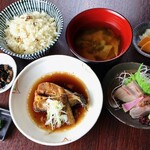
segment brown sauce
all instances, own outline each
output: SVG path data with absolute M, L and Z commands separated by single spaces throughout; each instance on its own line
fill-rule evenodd
M 89 98 L 86 86 L 84 84 L 80 79 L 75 76 L 65 72 L 54 72 L 56 73 L 49 74 L 42 77 L 36 81 L 32 87 L 30 93 L 29 91 L 28 102 L 28 110 L 30 115 L 32 119 L 37 125 L 39 127 L 49 132 L 51 132 L 51 127 L 45 125 L 46 117 L 46 112 L 35 112 L 33 109 L 33 107 L 34 93 L 37 88 L 38 84 L 42 83 L 43 82 L 51 82 L 63 87 L 64 88 L 69 90 L 73 92 L 78 92 L 78 93 L 83 95 L 87 102 L 87 107 L 89 104 Z M 79 105 L 75 105 L 77 106 L 72 107 L 72 111 L 74 115 L 76 124 L 72 125 L 63 125 L 61 128 L 54 130 L 57 131 L 69 129 L 73 127 L 81 121 L 85 114 L 87 110 Z

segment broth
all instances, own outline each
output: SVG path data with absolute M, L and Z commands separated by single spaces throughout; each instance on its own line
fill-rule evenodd
M 111 26 L 102 27 L 101 25 L 101 27 L 91 26 L 93 27 L 83 28 L 77 32 L 77 33 L 75 37 L 75 46 L 77 50 L 77 53 L 81 55 L 83 57 L 92 60 L 97 60 L 95 61 L 111 59 L 119 55 L 120 53 L 120 47 L 121 39 L 119 35 L 119 32 L 113 28 L 109 27 Z
M 73 92 L 76 92 L 82 94 L 86 100 L 87 104 L 87 108 L 89 104 L 89 98 L 86 86 L 84 84 L 80 79 L 75 76 L 65 72 L 54 72 L 56 73 L 48 74 L 46 75 L 37 80 L 32 87 L 30 93 L 29 91 L 28 102 L 28 110 L 30 115 L 32 119 L 37 125 L 39 127 L 47 131 L 51 132 L 51 127 L 45 125 L 46 117 L 46 112 L 35 112 L 33 109 L 34 93 L 37 88 L 38 84 L 42 83 L 43 82 L 51 82 L 56 84 L 60 86 Z M 87 110 L 79 105 L 75 105 L 77 106 L 72 107 L 72 111 L 75 118 L 75 121 L 76 123 L 72 125 L 64 125 L 61 127 L 55 130 L 56 131 L 64 130 L 67 129 L 71 128 L 80 122 L 84 116 Z

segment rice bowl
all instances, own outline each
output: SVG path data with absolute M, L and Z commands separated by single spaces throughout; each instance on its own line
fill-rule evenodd
M 3 10 L 0 13 L 0 25 L 1 23 L 0 30 L 0 47 L 2 51 L 10 55 L 21 58 L 22 59 L 36 59 L 44 56 L 49 54 L 51 49 L 50 49 L 58 40 L 61 35 L 63 28 L 63 20 L 62 15 L 59 9 L 52 3 L 48 1 L 44 0 L 21 0 L 13 3 L 8 6 Z M 13 52 L 7 44 L 6 40 L 5 39 L 5 34 L 4 30 L 9 26 L 5 25 L 8 20 L 12 20 L 14 16 L 20 16 L 27 13 L 35 12 L 36 11 L 41 13 L 43 12 L 47 13 L 50 17 L 54 18 L 54 19 L 56 23 L 56 30 L 57 34 L 56 34 L 54 39 L 52 39 L 52 42 L 46 45 L 46 48 L 44 45 L 44 49 L 42 46 L 42 49 L 33 53 L 26 54 L 26 53 L 21 54 L 19 53 Z M 20 37 L 16 37 L 18 38 L 16 39 L 20 41 Z M 40 42 L 43 43 L 45 46 L 45 42 Z M 45 30 L 44 33 L 46 32 Z M 30 42 L 25 42 L 28 43 Z M 22 33 L 21 31 L 20 33 Z M 43 39 L 45 39 L 44 37 Z M 30 43 L 32 43 L 31 41 Z

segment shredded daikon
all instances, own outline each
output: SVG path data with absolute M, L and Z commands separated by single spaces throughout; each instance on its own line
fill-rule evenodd
M 46 100 L 45 104 L 44 104 L 47 109 L 47 120 L 45 124 L 46 125 L 50 125 L 53 131 L 56 127 L 57 128 L 61 127 L 65 122 L 66 124 L 68 120 L 66 112 L 63 110 L 65 106 L 64 106 L 62 102 L 55 100 L 51 100 L 50 97 Z

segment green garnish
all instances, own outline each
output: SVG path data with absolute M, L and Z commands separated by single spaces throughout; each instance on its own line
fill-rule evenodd
M 150 94 L 150 69 L 146 66 L 142 64 L 141 64 L 136 73 L 130 75 L 130 77 L 126 78 L 125 83 L 126 84 L 130 83 L 132 81 L 136 81 L 141 88 L 145 94 Z
M 148 118 L 150 121 L 150 115 L 149 113 Z

